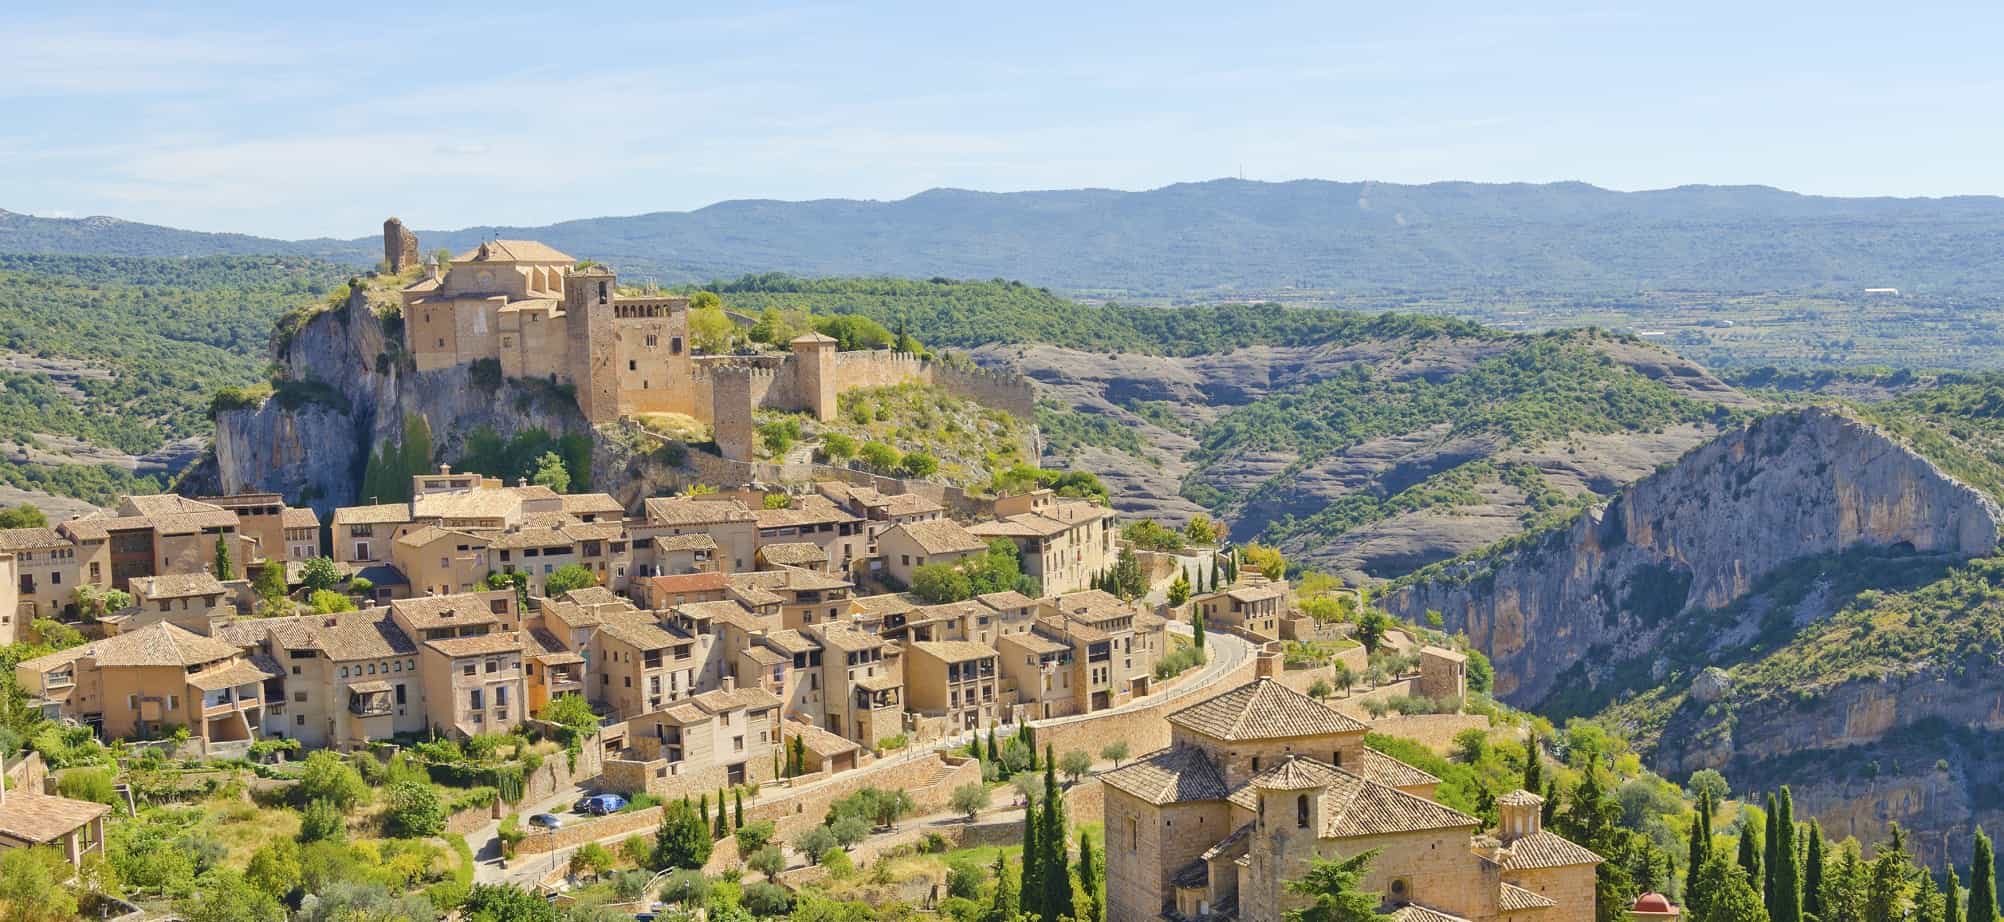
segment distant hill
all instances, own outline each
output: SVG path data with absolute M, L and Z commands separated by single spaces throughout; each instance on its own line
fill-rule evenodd
M 1765 187 L 1695 187 L 1620 193 L 1580 183 L 1406 185 L 1308 180 L 1280 183 L 1216 180 L 1138 192 L 1095 190 L 1007 193 L 934 190 L 893 202 L 733 200 L 693 211 L 582 219 L 540 227 L 485 227 L 419 232 L 424 247 L 470 247 L 484 237 L 526 237 L 618 266 L 623 274 L 676 284 L 771 270 L 803 274 L 1017 279 L 1078 293 L 1171 298 L 1295 288 L 1362 294 L 1483 290 L 1616 294 L 1645 290 L 1758 291 L 1843 291 L 1883 285 L 1908 291 L 2004 294 L 2004 199 L 1993 197 L 1922 199 L 1817 197 Z M 378 239 L 287 241 L 188 232 L 107 219 L 42 219 L 0 212 L 0 251 L 135 255 L 282 253 L 370 263 L 380 256 Z

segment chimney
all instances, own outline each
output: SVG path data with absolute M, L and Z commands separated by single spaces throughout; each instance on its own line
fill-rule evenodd
M 524 477 L 518 477 L 516 485 L 519 488 L 526 488 L 529 484 L 528 478 Z
M 444 463 L 438 464 L 438 473 L 441 475 L 447 475 L 451 474 L 451 468 L 450 464 Z
M 443 267 L 441 259 L 435 258 L 428 263 L 428 273 L 431 280 L 437 282 L 442 281 Z
M 721 689 L 726 692 L 734 692 L 736 688 L 736 680 L 734 675 L 727 674 L 722 677 L 721 684 Z

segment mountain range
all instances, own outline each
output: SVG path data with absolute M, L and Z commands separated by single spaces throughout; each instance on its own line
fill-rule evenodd
M 542 226 L 483 226 L 418 232 L 423 247 L 469 248 L 485 238 L 529 238 L 615 265 L 625 276 L 676 284 L 767 272 L 828 276 L 1012 278 L 1077 294 L 1169 300 L 1303 289 L 1362 295 L 1476 290 L 1612 295 L 1649 291 L 1838 292 L 1878 286 L 1933 293 L 2004 294 L 2004 198 L 1977 196 L 1931 199 L 1819 197 L 1759 186 L 1693 186 L 1623 193 L 1581 183 L 1519 184 L 1437 183 L 1422 185 L 1311 180 L 1271 183 L 1223 179 L 1134 192 L 1097 189 L 1004 193 L 935 189 L 900 200 L 728 201 L 692 211 L 590 218 Z M 107 218 L 45 218 L 0 211 L 0 251 L 130 256 L 307 255 L 367 266 L 380 257 L 379 236 L 291 241 L 180 230 Z

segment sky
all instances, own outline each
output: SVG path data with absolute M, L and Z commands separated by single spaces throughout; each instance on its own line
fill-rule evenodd
M 50 217 L 104 215 L 187 228 L 290 238 L 370 236 L 391 213 L 424 230 L 692 209 L 728 199 L 901 198 L 936 186 L 1001 191 L 1097 187 L 1137 190 L 1233 175 L 1253 179 L 1581 181 L 1616 189 L 1755 183 L 1830 196 L 2004 194 L 2004 72 L 1994 50 L 2004 4 L 1707 3 L 1074 3 L 482 4 L 8 4 L 0 22 L 0 208 Z

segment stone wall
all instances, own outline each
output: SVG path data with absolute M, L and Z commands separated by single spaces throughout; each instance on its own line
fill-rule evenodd
M 1036 746 L 1041 750 L 1048 745 L 1058 752 L 1080 750 L 1096 756 L 1103 746 L 1114 740 L 1127 740 L 1131 756 L 1135 756 L 1168 746 L 1170 741 L 1169 726 L 1163 717 L 1203 699 L 1202 693 L 1175 695 L 1159 693 L 1144 700 L 1144 706 L 1123 710 L 1118 709 L 1069 718 L 1058 718 L 1031 725 Z M 1251 681 L 1257 676 L 1254 658 L 1249 659 L 1206 685 L 1216 694 Z
M 1025 422 L 1035 422 L 1035 387 L 1028 378 L 1012 370 L 962 366 L 933 363 L 933 383 L 952 394 L 1003 410 Z
M 934 383 L 934 375 L 931 364 L 912 354 L 887 350 L 860 350 L 833 353 L 833 382 L 837 393 L 857 389 L 893 386 L 910 382 Z
M 1408 739 L 1421 743 L 1440 754 L 1446 754 L 1452 750 L 1454 736 L 1467 729 L 1489 730 L 1491 725 L 1485 716 L 1470 714 L 1427 714 L 1423 715 L 1390 715 L 1370 722 L 1372 732 Z
M 23 790 L 36 793 L 47 793 L 49 772 L 43 759 L 38 752 L 30 750 L 19 757 L 6 763 L 4 773 L 7 790 Z

